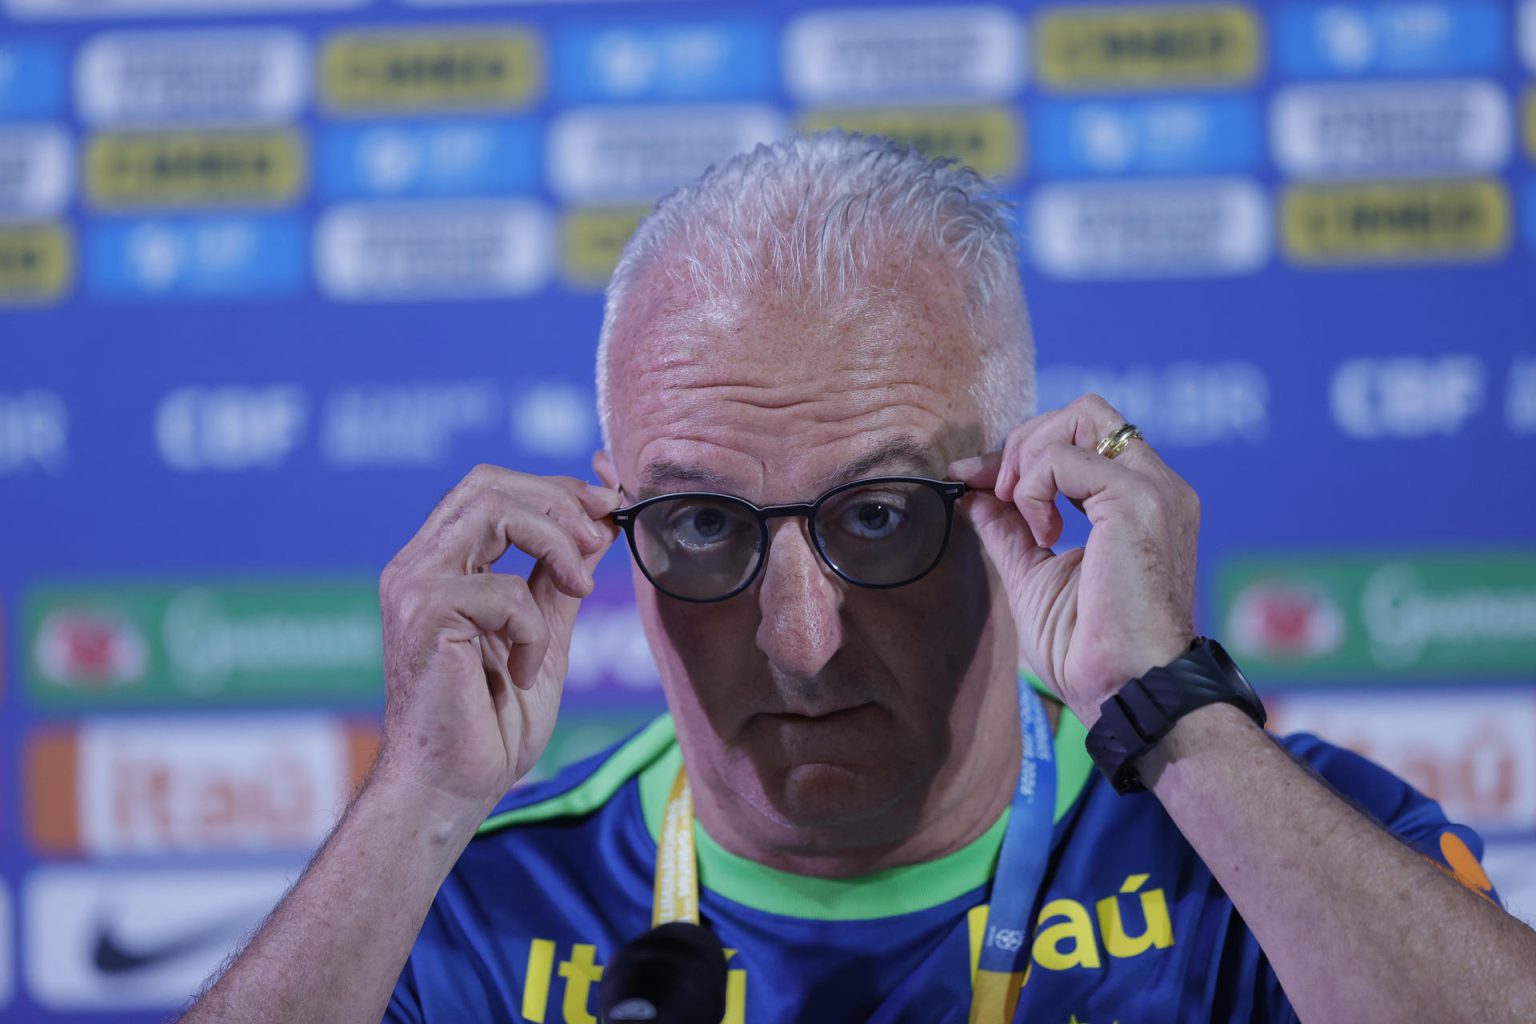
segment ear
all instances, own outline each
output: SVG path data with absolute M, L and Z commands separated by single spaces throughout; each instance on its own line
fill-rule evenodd
M 610 453 L 605 449 L 600 449 L 594 453 L 592 461 L 593 469 L 604 486 L 617 490 L 620 486 L 618 477 Z

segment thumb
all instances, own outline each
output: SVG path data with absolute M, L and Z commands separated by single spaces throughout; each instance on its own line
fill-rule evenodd
M 1015 506 L 983 491 L 973 491 L 962 504 L 963 510 L 979 536 L 988 555 L 1005 581 L 1018 580 L 1037 564 L 1054 556 L 1050 549 L 1039 547 L 1027 522 Z

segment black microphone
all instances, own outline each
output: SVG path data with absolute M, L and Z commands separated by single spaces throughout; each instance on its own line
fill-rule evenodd
M 719 1024 L 725 1013 L 727 976 L 724 948 L 712 931 L 699 925 L 679 921 L 662 924 L 624 946 L 604 970 L 599 987 L 599 1010 L 605 1024 L 640 1021 L 662 1024 Z

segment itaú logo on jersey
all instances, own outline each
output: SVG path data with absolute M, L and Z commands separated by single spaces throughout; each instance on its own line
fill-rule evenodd
M 531 943 L 525 968 L 523 994 L 520 1010 L 522 1018 L 534 1024 L 562 1021 L 566 1024 L 595 1024 L 596 1019 L 591 1011 L 590 1004 L 605 967 L 595 961 L 596 945 L 587 943 L 569 944 L 569 954 L 555 966 L 562 946 L 554 940 L 535 938 Z M 721 1024 L 744 1024 L 747 976 L 744 969 L 729 969 L 727 975 L 726 1008 Z M 551 1015 L 551 984 L 556 975 L 564 980 L 564 991 L 559 1003 L 559 1016 Z M 728 963 L 737 951 L 727 948 L 725 952 Z M 643 1019 L 635 1016 L 615 1019 Z

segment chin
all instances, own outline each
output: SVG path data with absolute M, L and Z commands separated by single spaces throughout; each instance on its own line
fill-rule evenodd
M 790 829 L 823 832 L 840 830 L 864 822 L 882 821 L 882 832 L 890 829 L 893 808 L 908 811 L 915 820 L 922 802 L 916 793 L 917 780 L 899 775 L 892 764 L 870 765 L 853 763 L 809 762 L 782 769 L 761 780 L 763 794 L 774 818 Z M 866 836 L 876 841 L 884 837 Z

